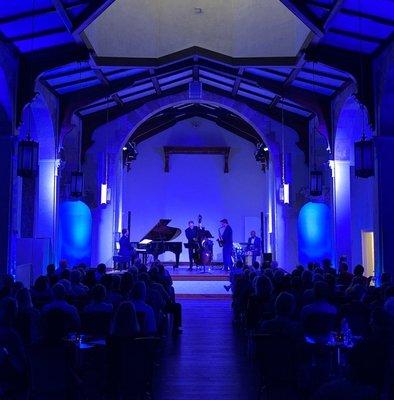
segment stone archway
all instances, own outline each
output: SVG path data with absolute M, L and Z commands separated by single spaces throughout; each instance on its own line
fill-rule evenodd
M 98 199 L 97 174 L 90 171 L 102 170 L 102 166 L 97 161 L 97 154 L 106 150 L 109 155 L 109 184 L 112 188 L 111 203 L 104 207 L 92 206 L 94 231 L 92 241 L 93 245 L 92 258 L 93 263 L 100 261 L 109 261 L 113 253 L 113 232 L 118 230 L 119 220 L 122 213 L 122 208 L 119 204 L 120 183 L 118 178 L 122 170 L 121 156 L 123 146 L 141 124 L 159 111 L 170 107 L 196 101 L 189 99 L 188 90 L 178 94 L 168 96 L 148 102 L 128 114 L 121 117 L 111 126 L 111 140 L 106 135 L 106 126 L 99 127 L 93 134 L 94 145 L 87 152 L 86 162 L 83 167 L 88 177 L 87 190 Z M 275 181 L 275 173 L 280 174 L 279 147 L 274 136 L 269 134 L 267 122 L 267 117 L 243 103 L 236 100 L 207 92 L 198 101 L 207 104 L 214 104 L 230 111 L 240 117 L 252 126 L 259 134 L 269 149 L 271 166 L 269 173 L 272 174 L 272 182 Z M 272 194 L 275 190 L 274 182 L 271 186 Z M 275 227 L 275 220 L 271 223 Z

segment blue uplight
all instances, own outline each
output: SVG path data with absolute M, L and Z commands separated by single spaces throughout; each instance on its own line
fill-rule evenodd
M 88 206 L 81 201 L 68 201 L 61 204 L 60 209 L 60 248 L 61 258 L 68 260 L 70 266 L 83 262 L 90 266 L 91 256 L 91 247 L 92 221 L 91 212 Z
M 310 202 L 305 204 L 300 211 L 298 219 L 298 237 L 299 259 L 302 264 L 306 264 L 312 261 L 320 261 L 326 258 L 331 259 L 332 255 L 331 234 L 331 219 L 329 207 L 323 203 L 314 203 Z

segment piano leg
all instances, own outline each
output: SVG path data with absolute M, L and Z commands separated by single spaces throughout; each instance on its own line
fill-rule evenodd
M 175 255 L 176 259 L 176 262 L 174 266 L 174 270 L 176 268 L 179 268 L 179 265 L 180 253 L 176 253 Z

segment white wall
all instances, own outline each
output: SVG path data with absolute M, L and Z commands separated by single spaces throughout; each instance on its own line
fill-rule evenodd
M 309 33 L 309 29 L 289 10 L 278 0 L 201 0 L 197 2 L 190 0 L 117 0 L 87 28 L 86 32 L 89 40 L 98 55 L 118 57 L 159 57 L 194 46 L 197 46 L 235 57 L 264 57 L 295 56 Z M 201 8 L 202 12 L 196 12 L 195 8 Z
M 204 225 L 216 237 L 220 218 L 228 218 L 234 232 L 234 241 L 245 241 L 245 217 L 260 217 L 260 211 L 267 212 L 268 202 L 268 175 L 263 173 L 254 159 L 255 146 L 250 143 L 206 120 L 194 118 L 192 122 L 197 122 L 198 127 L 194 127 L 190 120 L 184 121 L 144 142 L 138 146 L 138 159 L 132 165 L 130 173 L 124 172 L 123 191 L 123 224 L 127 225 L 127 212 L 131 210 L 132 220 L 131 239 L 138 242 L 160 218 L 172 218 L 170 225 L 185 230 L 189 219 L 196 221 L 199 213 L 203 216 Z M 223 172 L 224 164 L 223 156 L 209 155 L 174 155 L 170 157 L 170 173 L 164 173 L 163 145 L 202 146 L 231 146 L 229 163 L 230 171 L 227 175 Z M 221 257 L 219 246 L 215 246 L 214 254 L 216 259 Z M 182 251 L 181 260 L 187 261 L 187 251 Z M 185 242 L 184 232 L 176 241 Z M 170 252 L 162 260 L 174 258 Z M 255 226 L 256 231 L 260 231 L 260 226 Z

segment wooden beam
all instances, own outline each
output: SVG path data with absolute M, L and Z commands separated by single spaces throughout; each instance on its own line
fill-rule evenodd
M 58 33 L 64 33 L 66 28 L 62 27 L 60 28 L 55 28 L 45 29 L 37 32 L 18 35 L 7 38 L 8 43 L 9 42 L 16 42 L 26 40 L 47 36 Z
M 52 0 L 52 4 L 53 3 L 58 14 L 63 23 L 68 31 L 68 32 L 72 33 L 73 29 L 73 24 L 70 18 L 64 5 L 61 0 Z
M 342 8 L 340 12 L 345 15 L 346 15 L 357 18 L 366 19 L 373 22 L 380 24 L 385 25 L 392 27 L 394 27 L 394 19 L 390 19 L 386 17 L 383 17 L 366 13 L 364 12 L 354 10 L 346 8 Z
M 298 2 L 297 3 L 291 0 L 280 0 L 287 8 L 307 26 L 313 33 L 319 37 L 323 37 L 323 32 L 320 26 L 319 27 L 319 22 L 316 18 L 314 14 L 303 4 L 303 5 Z
M 156 92 L 159 96 L 161 93 L 161 88 L 158 80 L 156 75 L 155 74 L 155 70 L 152 68 L 149 69 L 150 77 L 150 78 L 152 82 Z
M 358 40 L 365 41 L 377 44 L 381 44 L 385 41 L 381 39 L 373 36 L 362 34 L 361 34 L 357 32 L 348 31 L 343 29 L 335 28 L 331 28 L 327 31 L 337 34 L 344 36 L 345 36 Z
M 234 96 L 236 95 L 238 91 L 242 80 L 242 76 L 244 72 L 245 67 L 240 67 L 238 71 L 237 77 L 235 78 L 233 87 L 232 91 L 232 95 Z
M 344 0 L 336 0 L 324 22 L 323 31 L 326 32 L 332 23 L 333 20 L 340 10 L 343 4 Z
M 93 7 L 89 8 L 88 12 L 82 16 L 82 18 L 78 20 L 75 26 L 73 33 L 79 34 L 83 32 L 90 24 L 106 10 L 115 0 L 103 0 L 105 1 L 101 1 L 101 3 L 99 6 L 95 5 Z M 96 2 L 92 2 L 97 4 L 97 0 Z
M 124 105 L 124 103 L 118 94 L 116 94 L 118 93 L 114 94 L 110 97 L 117 103 L 118 106 L 123 107 Z
M 6 24 L 18 21 L 24 19 L 40 16 L 44 14 L 54 13 L 57 11 L 55 7 L 44 7 L 19 13 L 0 18 L 0 24 Z M 77 7 L 81 5 L 86 4 L 86 0 L 76 0 L 78 1 L 69 2 L 66 9 L 71 9 Z

